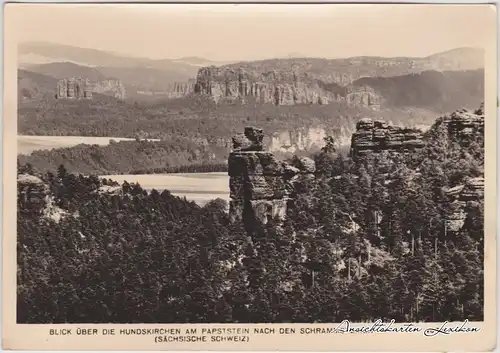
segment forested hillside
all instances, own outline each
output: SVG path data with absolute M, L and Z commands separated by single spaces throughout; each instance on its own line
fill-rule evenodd
M 18 159 L 21 164 L 31 164 L 38 170 L 44 172 L 55 170 L 59 165 L 64 164 L 68 171 L 76 173 L 101 175 L 112 174 L 143 174 L 189 172 L 222 172 L 227 171 L 227 149 L 214 145 L 208 146 L 184 137 L 170 136 L 164 140 L 156 142 L 144 140 L 111 142 L 108 146 L 88 145 L 82 144 L 74 147 L 49 150 L 40 150 L 32 152 L 29 156 L 19 154 Z
M 393 77 L 367 77 L 359 79 L 353 83 L 353 87 L 370 87 L 376 91 L 385 101 L 385 105 L 391 107 L 426 107 L 431 110 L 441 113 L 455 109 L 459 103 L 462 107 L 469 108 L 478 106 L 484 98 L 484 70 L 472 70 L 470 71 L 455 72 L 445 71 L 443 72 L 431 71 Z
M 465 319 L 481 321 L 483 317 L 484 203 L 481 195 L 466 203 L 464 225 L 453 230 L 448 227 L 456 206 L 447 195 L 484 174 L 484 136 L 477 134 L 457 137 L 440 118 L 425 137 L 425 147 L 413 153 L 389 156 L 382 153 L 356 162 L 335 152 L 335 144 L 329 143 L 316 157 L 317 178 L 296 185 L 292 206 L 283 225 L 276 221 L 244 230 L 239 223 L 230 223 L 224 202 L 215 200 L 203 208 L 173 196 L 167 191 L 146 193 L 139 185 L 117 185 L 94 177 L 69 174 L 64 167 L 41 174 L 28 165 L 18 165 L 18 288 L 17 311 L 18 323 L 107 322 L 124 323 L 215 322 L 326 322 L 382 320 L 411 321 L 456 321 Z
M 210 138 L 222 137 L 228 139 L 247 125 L 259 125 L 269 132 L 321 125 L 332 126 L 354 124 L 358 116 L 376 117 L 381 116 L 395 123 L 432 124 L 437 114 L 424 109 L 384 109 L 377 111 L 360 107 L 353 107 L 341 102 L 324 106 L 301 105 L 286 107 L 278 107 L 271 105 L 229 103 L 217 105 L 204 97 L 188 97 L 149 103 L 136 103 L 120 102 L 108 97 L 100 97 L 99 100 L 47 100 L 38 104 L 28 104 L 20 107 L 18 121 L 18 133 L 30 135 L 81 136 L 117 136 L 122 137 L 161 138 L 172 134 L 180 136 Z
M 24 105 L 23 101 L 36 99 L 38 101 L 52 98 L 55 93 L 55 88 L 57 83 L 57 79 L 53 77 L 25 70 L 18 70 L 18 75 L 17 79 L 18 85 L 18 100 L 20 105 Z
M 18 134 L 37 135 L 102 136 L 116 136 L 136 138 L 161 138 L 163 142 L 122 142 L 102 147 L 85 145 L 48 151 L 36 151 L 29 156 L 20 156 L 22 163 L 30 163 L 42 171 L 53 169 L 64 163 L 70 171 L 82 173 L 109 174 L 142 172 L 147 173 L 189 168 L 194 164 L 225 164 L 229 151 L 232 136 L 248 125 L 261 126 L 268 135 L 268 140 L 275 133 L 285 132 L 297 136 L 309 128 L 320 128 L 337 139 L 350 140 L 350 133 L 359 117 L 381 117 L 396 124 L 405 125 L 410 121 L 416 125 L 430 125 L 437 115 L 427 110 L 403 109 L 374 111 L 369 109 L 350 107 L 342 103 L 320 106 L 299 105 L 288 107 L 278 107 L 271 105 L 253 105 L 231 104 L 217 105 L 203 97 L 189 97 L 148 104 L 132 104 L 116 101 L 110 97 L 96 96 L 96 100 L 51 101 L 44 105 L 27 105 L 19 111 Z M 312 149 L 304 152 L 313 153 Z M 323 140 L 316 141 L 321 145 Z

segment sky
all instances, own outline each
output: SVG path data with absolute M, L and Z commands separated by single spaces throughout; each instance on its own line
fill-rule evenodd
M 483 24 L 496 17 L 495 8 L 488 5 L 378 5 L 374 4 L 342 5 L 337 4 L 301 5 L 246 5 L 128 4 L 89 5 L 63 4 L 6 4 L 5 15 L 15 17 L 15 34 L 19 42 L 48 42 L 104 50 L 126 55 L 156 59 L 196 56 L 218 61 L 250 60 L 301 55 L 311 57 L 338 58 L 357 56 L 376 56 L 389 57 L 400 56 L 421 57 L 459 47 L 484 47 L 488 28 Z

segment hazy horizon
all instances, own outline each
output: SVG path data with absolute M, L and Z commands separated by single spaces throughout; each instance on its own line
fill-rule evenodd
M 278 5 L 186 4 L 6 4 L 6 14 L 16 8 L 23 20 L 17 23 L 18 43 L 41 42 L 99 50 L 117 55 L 158 60 L 197 57 L 213 61 L 238 61 L 261 60 L 294 56 L 312 57 L 333 59 L 363 56 L 394 57 L 426 57 L 433 54 L 466 47 L 485 48 L 482 20 L 488 11 L 495 17 L 494 7 L 486 5 L 333 4 L 299 5 L 282 4 Z
M 249 61 L 255 60 L 257 61 L 264 60 L 294 58 L 316 58 L 333 60 L 338 59 L 346 59 L 354 57 L 360 57 L 362 56 L 339 57 L 325 57 L 313 56 L 301 53 L 292 53 L 282 56 L 274 56 L 252 59 L 248 59 L 232 60 L 228 59 L 224 60 L 214 60 L 209 57 L 203 57 L 199 55 L 193 55 L 178 57 L 150 58 L 152 57 L 140 56 L 132 54 L 111 51 L 102 49 L 65 44 L 47 41 L 29 41 L 18 43 L 21 45 L 30 45 L 34 44 L 39 45 L 62 46 L 70 47 L 89 50 L 96 50 L 117 56 L 140 59 L 159 60 L 171 60 L 194 59 L 194 58 L 207 60 L 215 63 L 220 62 L 233 62 L 250 60 Z M 455 47 L 446 49 L 423 56 L 415 56 L 409 58 L 423 58 L 437 54 L 443 53 L 455 50 L 466 49 L 470 49 L 485 50 L 477 45 L 476 47 L 468 46 L 466 47 Z M 379 57 L 386 58 L 407 57 L 401 55 L 397 56 L 364 55 L 368 57 Z

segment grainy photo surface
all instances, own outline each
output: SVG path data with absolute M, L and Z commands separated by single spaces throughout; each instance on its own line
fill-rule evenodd
M 482 19 L 461 6 L 354 5 L 210 5 L 77 6 L 25 6 L 18 16 L 28 27 L 16 33 L 17 119 L 17 178 L 16 249 L 15 320 L 17 324 L 260 324 L 403 323 L 464 322 L 463 328 L 485 320 L 485 96 L 486 40 L 480 29 Z

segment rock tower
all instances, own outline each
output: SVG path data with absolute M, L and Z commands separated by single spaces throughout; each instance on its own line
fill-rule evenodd
M 88 99 L 92 99 L 92 87 L 87 79 L 77 78 L 66 78 L 58 81 L 57 86 L 56 98 L 61 99 L 81 99 L 83 98 Z
M 248 232 L 259 222 L 265 224 L 272 219 L 283 221 L 286 215 L 289 200 L 293 197 L 295 183 L 304 175 L 311 176 L 315 171 L 314 161 L 305 157 L 296 157 L 291 164 L 277 160 L 271 152 L 264 151 L 263 141 L 264 135 L 262 130 L 254 127 L 246 127 L 243 134 L 239 134 L 233 137 L 233 150 L 230 154 L 228 164 L 228 171 L 230 178 L 230 216 L 232 222 L 243 222 Z

